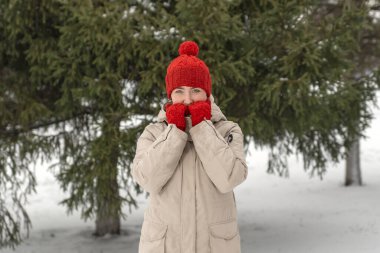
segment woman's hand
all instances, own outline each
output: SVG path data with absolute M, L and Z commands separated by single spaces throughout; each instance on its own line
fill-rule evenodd
M 211 102 L 208 98 L 206 101 L 198 101 L 193 103 L 188 106 L 189 111 L 191 115 L 192 125 L 193 126 L 197 125 L 205 119 L 210 120 L 211 118 Z
M 180 129 L 185 132 L 186 126 L 185 114 L 187 107 L 187 106 L 181 103 L 176 103 L 174 104 L 166 104 L 165 108 L 166 112 L 166 115 L 168 123 L 174 124 Z

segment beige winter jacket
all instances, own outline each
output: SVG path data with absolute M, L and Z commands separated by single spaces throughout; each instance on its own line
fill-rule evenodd
M 173 124 L 166 124 L 166 113 L 162 108 L 158 115 L 158 122 L 148 125 L 138 140 L 136 154 L 132 164 L 132 175 L 135 181 L 145 190 L 150 193 L 148 207 L 145 211 L 139 246 L 139 253 L 240 253 L 240 240 L 235 199 L 233 189 L 247 178 L 248 172 L 243 147 L 243 134 L 238 124 L 228 121 L 214 101 L 211 94 L 212 114 L 211 120 L 205 120 L 191 128 L 191 117 L 186 117 L 186 132 L 181 131 Z

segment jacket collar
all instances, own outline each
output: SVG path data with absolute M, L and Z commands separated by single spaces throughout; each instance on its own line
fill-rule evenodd
M 211 108 L 211 121 L 214 123 L 218 122 L 222 120 L 226 121 L 227 119 L 220 109 L 216 104 L 214 98 L 212 94 L 210 94 Z M 166 124 L 168 124 L 166 116 L 166 112 L 164 109 L 164 105 L 161 105 L 161 108 L 158 114 L 157 119 L 158 122 L 166 122 Z M 185 132 L 189 133 L 188 134 L 188 140 L 191 141 L 192 141 L 189 131 L 191 129 L 192 125 L 191 121 L 191 117 L 185 117 L 186 121 L 186 127 Z
M 211 120 L 213 123 L 217 122 L 221 120 L 227 120 L 227 119 L 220 109 L 216 104 L 214 98 L 212 94 L 210 94 L 211 108 Z M 161 105 L 161 108 L 157 116 L 158 123 L 159 122 L 167 122 L 166 113 L 166 112 L 164 109 L 164 105 Z M 187 122 L 191 121 L 190 117 L 186 117 L 187 121 Z

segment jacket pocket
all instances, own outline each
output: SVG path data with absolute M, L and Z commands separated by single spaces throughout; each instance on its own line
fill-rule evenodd
M 211 253 L 241 253 L 240 240 L 240 236 L 238 228 L 237 221 L 233 220 L 227 222 L 209 225 Z
M 168 226 L 165 224 L 158 223 L 146 220 L 145 220 L 142 225 L 140 241 L 139 246 L 139 253 L 164 253 L 165 251 L 165 240 Z

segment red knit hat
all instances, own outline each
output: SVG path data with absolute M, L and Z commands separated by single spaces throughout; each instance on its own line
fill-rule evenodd
M 171 96 L 171 92 L 176 88 L 182 86 L 187 86 L 200 88 L 204 89 L 209 97 L 211 92 L 211 79 L 208 67 L 204 62 L 197 57 L 199 51 L 199 47 L 195 42 L 191 41 L 186 41 L 180 44 L 178 51 L 180 55 L 173 60 L 169 65 L 167 69 L 167 73 L 165 78 L 167 95 L 170 100 Z

